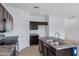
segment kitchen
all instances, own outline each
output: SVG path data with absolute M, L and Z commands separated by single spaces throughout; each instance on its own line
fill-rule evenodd
M 52 55 L 57 56 L 77 56 L 79 54 L 78 51 L 78 44 L 79 46 L 78 40 L 79 36 L 77 35 L 79 34 L 78 31 L 79 26 L 78 25 L 78 13 L 75 11 L 79 10 L 77 9 L 79 4 L 69 4 L 63 3 L 65 4 L 60 3 L 62 4 L 57 3 L 53 4 L 54 3 L 40 3 L 36 4 L 32 3 L 26 4 L 28 3 L 2 3 L 3 7 L 5 7 L 6 11 L 7 9 L 10 14 L 11 14 L 13 18 L 12 18 L 8 16 L 11 20 L 12 19 L 10 23 L 12 24 L 6 25 L 8 26 L 3 26 L 4 22 L 3 23 L 0 27 L 1 33 L 2 35 L 3 33 L 6 39 L 9 35 L 9 38 L 7 39 L 12 39 L 13 40 L 14 40 L 14 37 L 15 37 L 16 37 L 15 41 L 19 43 L 16 46 L 16 50 L 18 50 L 20 56 L 20 53 L 24 48 L 27 51 L 27 49 L 28 47 L 30 51 L 31 50 L 30 47 L 35 47 L 35 46 L 39 47 L 37 49 L 40 54 L 44 56 L 54 56 Z M 23 55 L 28 56 L 26 55 L 25 55 L 27 52 L 23 52 L 24 54 L 21 54 L 23 57 Z M 60 50 L 64 50 L 62 52 L 63 53 L 59 53 L 62 51 L 58 51 Z M 9 40 L 4 40 L 4 41 L 8 41 L 9 43 Z M 31 55 L 31 53 L 29 53 L 27 54 Z M 12 38 L 11 36 L 14 36 L 13 38 L 13 39 Z M 49 50 L 48 47 L 51 47 Z M 6 17 L 5 15 L 2 17 Z M 75 54 L 73 53 L 75 50 Z M 68 49 L 66 50 L 65 50 L 62 49 Z M 9 26 L 11 28 L 8 28 Z M 53 53 L 54 50 L 54 55 Z M 72 9 L 71 7 L 72 5 Z M 4 27 L 8 27 L 6 28 Z M 6 29 L 6 33 L 5 31 Z M 42 54 L 41 52 L 42 50 Z M 37 53 L 36 51 L 35 53 Z M 61 8 L 58 8 L 59 7 Z

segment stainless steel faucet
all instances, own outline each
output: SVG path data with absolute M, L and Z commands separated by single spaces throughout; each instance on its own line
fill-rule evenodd
M 54 34 L 55 36 L 58 35 L 58 40 L 60 35 L 59 33 L 60 32 L 57 32 Z

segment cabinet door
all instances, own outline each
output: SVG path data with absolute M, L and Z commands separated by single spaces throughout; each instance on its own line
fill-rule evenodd
M 42 53 L 43 53 L 43 43 L 40 39 L 39 41 L 39 52 Z
M 46 55 L 51 56 L 56 56 L 56 54 L 49 50 L 48 49 L 48 54 Z
M 6 10 L 6 21 L 8 18 L 8 12 Z
M 30 44 L 33 45 L 37 45 L 38 43 L 38 36 L 30 36 Z
M 4 30 L 4 26 L 5 28 L 4 23 L 4 13 L 3 15 L 4 10 L 2 6 L 0 6 L 0 32 L 3 32 Z
M 13 22 L 13 18 L 10 14 L 9 16 L 9 20 L 12 22 Z
M 43 55 L 46 56 L 48 55 L 48 49 L 46 44 L 44 42 L 43 47 L 44 51 L 43 49 Z
M 8 13 L 4 8 L 4 19 L 6 19 L 7 21 L 8 17 Z
M 71 56 L 71 48 L 67 48 L 69 49 L 65 49 L 57 50 L 57 56 Z
M 38 22 L 30 22 L 30 30 L 38 30 Z
M 3 17 L 3 9 L 1 5 L 0 7 L 0 21 L 2 21 Z

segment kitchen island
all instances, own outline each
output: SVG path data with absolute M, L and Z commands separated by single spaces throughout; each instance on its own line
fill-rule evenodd
M 40 37 L 39 40 L 39 50 L 42 55 L 47 56 L 76 56 L 77 54 L 77 46 L 79 46 L 79 43 L 74 44 L 72 43 L 67 43 L 65 40 L 56 38 L 54 37 Z
M 15 56 L 16 54 L 16 45 L 0 45 L 0 56 Z
M 16 54 L 16 50 L 16 46 L 18 46 L 18 36 L 6 36 L 0 35 L 0 56 L 15 56 L 19 54 Z M 20 48 L 18 47 L 17 47 L 18 50 Z

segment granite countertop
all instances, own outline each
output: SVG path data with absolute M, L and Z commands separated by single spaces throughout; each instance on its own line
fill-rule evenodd
M 31 33 L 30 36 L 40 36 L 36 33 Z
M 68 40 L 64 41 L 66 40 L 60 39 L 59 40 L 60 44 L 59 45 L 55 45 L 48 42 L 46 41 L 49 40 L 58 40 L 58 38 L 52 37 L 41 37 L 38 39 L 49 45 L 57 50 L 69 48 L 75 47 L 79 46 L 79 43 L 74 44 L 76 43 L 75 42 L 73 43 L 69 42 L 67 43 Z
M 0 56 L 10 56 L 11 55 L 13 50 L 14 50 L 15 45 L 0 45 Z
M 0 37 L 0 40 L 4 39 L 6 37 Z

